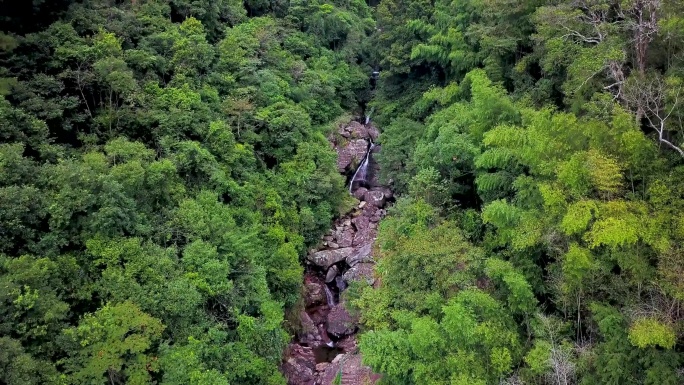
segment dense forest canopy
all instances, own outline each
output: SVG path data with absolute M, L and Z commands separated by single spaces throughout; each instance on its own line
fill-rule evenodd
M 348 120 L 368 103 L 381 130 L 380 175 L 400 197 L 381 226 L 377 246 L 379 289 L 355 283 L 345 295 L 362 321 L 360 347 L 365 361 L 388 384 L 426 385 L 449 384 L 679 384 L 684 382 L 684 111 L 684 5 L 678 0 L 383 0 L 369 4 L 360 0 L 169 0 L 41 0 L 0 3 L 0 384 L 286 384 L 277 367 L 292 333 L 289 313 L 300 301 L 303 257 L 350 201 L 327 138 L 336 122 Z M 371 91 L 368 74 L 381 68 L 376 92 Z
M 119 384 L 285 384 L 277 368 L 288 337 L 283 314 L 299 300 L 302 271 L 300 256 L 326 229 L 347 195 L 343 180 L 335 167 L 335 156 L 326 139 L 331 123 L 366 100 L 370 67 L 364 63 L 364 39 L 375 28 L 370 9 L 362 0 L 338 3 L 213 0 L 135 1 L 24 1 L 20 7 L 3 1 L 0 56 L 0 384 L 98 383 Z
M 352 297 L 366 327 L 360 345 L 365 360 L 389 384 L 676 384 L 684 383 L 684 310 L 682 194 L 684 171 L 683 152 L 684 9 L 680 1 L 656 0 L 458 0 L 454 1 L 384 0 L 377 6 L 376 58 L 383 66 L 383 78 L 374 102 L 382 130 L 381 172 L 402 197 L 382 224 L 379 236 L 379 289 L 359 288 Z

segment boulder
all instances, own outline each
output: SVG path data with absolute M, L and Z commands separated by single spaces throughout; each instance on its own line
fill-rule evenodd
M 309 315 L 303 310 L 300 314 L 300 318 L 301 330 L 299 334 L 299 343 L 306 344 L 312 346 L 317 345 L 322 343 L 322 338 L 317 327 Z
M 361 215 L 366 217 L 369 218 L 373 217 L 383 210 L 385 210 L 369 204 L 364 207 L 362 211 Z
M 315 385 L 315 379 L 314 373 L 315 369 L 315 358 L 311 348 L 294 344 L 288 345 L 288 350 L 286 353 L 286 359 L 281 368 L 282 372 L 288 381 L 288 385 Z
M 349 126 L 351 125 L 348 125 L 344 126 L 338 127 L 338 134 L 344 138 L 350 138 L 352 128 Z
M 372 243 L 377 235 L 377 230 L 371 229 L 369 223 L 364 227 L 360 227 L 358 231 L 354 235 L 354 240 L 351 245 L 355 247 L 360 247 L 367 244 Z M 365 221 L 368 221 L 367 217 Z M 350 256 L 353 254 L 349 254 Z
M 354 230 L 349 227 L 335 233 L 335 240 L 339 247 L 344 248 L 351 247 L 353 242 L 354 236 Z
M 363 262 L 359 263 L 352 267 L 343 274 L 342 278 L 349 282 L 365 280 L 370 286 L 375 282 L 374 273 L 374 264 L 367 262 Z
M 326 302 L 326 297 L 325 290 L 322 283 L 317 282 L 313 281 L 308 281 L 310 282 L 305 282 L 304 292 L 304 296 L 305 304 L 308 307 L 325 304 Z
M 365 231 L 368 227 L 369 223 L 369 218 L 365 216 L 362 215 L 357 217 L 352 220 L 352 222 L 357 232 Z
M 360 187 L 355 190 L 354 189 L 353 196 L 356 198 L 360 200 L 364 200 L 365 198 L 365 194 L 369 191 L 364 187 Z
M 372 262 L 372 255 L 371 257 L 372 250 L 372 242 L 367 244 L 363 245 L 356 250 L 353 254 L 346 258 L 346 264 L 352 267 L 361 262 Z
M 334 306 L 330 311 L 327 318 L 326 329 L 329 335 L 339 338 L 352 334 L 357 330 L 357 321 L 349 314 L 345 308 L 344 303 L 341 303 Z
M 367 139 L 369 136 L 369 131 L 368 127 L 356 121 L 352 121 L 348 126 L 347 128 L 350 132 L 350 136 L 355 139 L 358 138 Z
M 369 204 L 375 207 L 380 208 L 384 207 L 386 201 L 384 193 L 382 191 L 376 190 L 375 189 L 366 192 L 364 199 Z
M 385 186 L 377 186 L 379 187 L 374 187 L 373 190 L 381 191 L 385 195 L 385 199 L 387 200 L 391 200 L 394 196 L 392 190 L 389 188 Z
M 327 270 L 330 266 L 345 259 L 354 252 L 352 247 L 347 247 L 331 250 L 326 250 L 318 251 L 308 255 L 307 259 L 312 263 Z
M 346 289 L 347 287 L 348 286 L 346 281 L 341 276 L 337 276 L 335 279 L 335 282 L 337 287 L 340 291 L 340 292 Z
M 370 138 L 375 142 L 379 136 L 380 134 L 379 130 L 373 125 L 367 125 L 367 134 L 369 138 Z
M 364 139 L 357 139 L 349 141 L 346 145 L 337 148 L 338 159 L 337 160 L 338 171 L 341 173 L 349 172 L 354 167 L 358 166 L 364 158 L 368 148 L 368 142 Z
M 334 384 L 339 372 L 341 372 L 341 385 L 373 385 L 379 381 L 381 375 L 374 374 L 370 368 L 363 365 L 361 356 L 357 354 L 349 353 L 337 356 L 321 375 L 318 383 L 325 384 Z
M 337 265 L 332 265 L 328 270 L 326 274 L 325 281 L 327 283 L 329 283 L 335 280 L 335 278 L 339 273 L 339 269 Z
M 358 346 L 358 344 L 357 339 L 355 335 L 352 335 L 344 338 L 338 341 L 336 345 L 338 348 L 343 350 L 343 352 L 348 353 L 353 353 L 357 352 Z

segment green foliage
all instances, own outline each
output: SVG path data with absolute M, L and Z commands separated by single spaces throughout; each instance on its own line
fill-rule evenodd
M 369 6 L 360 1 L 313 4 L 289 4 L 268 1 L 194 0 L 112 2 L 91 0 L 28 4 L 0 17 L 7 27 L 0 35 L 0 351 L 0 383 L 55 383 L 284 384 L 278 368 L 288 337 L 283 328 L 284 309 L 299 301 L 302 272 L 301 257 L 321 236 L 348 196 L 324 129 L 346 111 L 355 113 L 360 99 L 367 100 L 367 66 L 364 40 L 374 27 Z
M 106 305 L 93 314 L 86 315 L 80 322 L 78 327 L 67 329 L 63 335 L 69 356 L 64 362 L 70 377 L 70 381 L 74 383 L 90 382 L 95 383 L 105 383 L 114 379 L 133 384 L 150 383 L 150 373 L 158 370 L 157 358 L 151 354 L 152 346 L 160 339 L 164 327 L 160 321 L 142 312 L 131 302 L 123 302 L 117 305 Z
M 277 369 L 288 338 L 283 329 L 284 308 L 297 303 L 301 282 L 301 256 L 351 203 L 326 137 L 335 118 L 364 104 L 382 129 L 381 176 L 400 196 L 378 233 L 380 288 L 361 288 L 352 300 L 365 327 L 360 342 L 365 361 L 391 384 L 459 384 L 571 382 L 581 384 L 680 384 L 683 277 L 680 245 L 684 240 L 684 170 L 681 166 L 682 117 L 679 94 L 684 71 L 682 5 L 675 1 L 647 1 L 382 0 L 374 11 L 363 1 L 156 0 L 123 2 L 34 0 L 5 13 L 0 42 L 0 384 L 57 383 L 284 384 Z M 376 91 L 368 86 L 368 72 L 380 65 L 382 72 Z
M 683 356 L 675 349 L 681 342 L 682 318 L 675 312 L 684 297 L 680 243 L 683 238 L 681 214 L 681 121 L 675 99 L 682 70 L 681 6 L 672 2 L 655 3 L 608 0 L 584 3 L 492 0 L 483 1 L 433 2 L 383 0 L 377 9 L 381 28 L 374 41 L 388 43 L 378 50 L 384 71 L 374 103 L 383 131 L 383 175 L 402 196 L 377 238 L 386 259 L 378 263 L 383 285 L 375 291 L 364 290 L 357 300 L 367 332 L 360 346 L 372 368 L 388 374 L 388 383 L 567 383 L 594 384 L 678 383 L 676 369 Z M 512 333 L 529 342 L 519 351 L 495 349 L 474 360 L 477 349 L 471 346 L 452 357 L 444 352 L 438 331 L 445 316 L 435 309 L 472 287 L 487 291 L 520 326 Z M 467 245 L 487 257 L 461 266 L 466 273 L 453 293 L 428 282 L 413 259 L 430 260 L 423 252 L 407 259 L 398 256 L 439 232 L 446 223 L 465 233 Z M 416 328 L 440 353 L 434 355 L 409 338 Z M 467 372 L 477 366 L 500 374 L 495 378 Z M 422 302 L 407 299 L 418 283 L 422 284 Z M 406 221 L 429 211 L 428 222 Z M 417 211 L 421 200 L 433 206 L 430 210 Z M 462 315 L 460 326 L 464 331 L 472 321 Z M 450 359 L 464 364 L 465 369 L 450 367 Z M 442 247 L 436 239 L 429 241 L 434 251 Z
M 518 358 L 520 344 L 515 333 L 513 320 L 503 311 L 501 304 L 485 293 L 471 289 L 460 292 L 433 317 L 421 316 L 408 312 L 400 316 L 395 316 L 399 322 L 399 328 L 374 330 L 363 335 L 360 344 L 364 357 L 364 362 L 387 376 L 386 381 L 399 384 L 427 384 L 462 381 L 465 377 L 482 384 L 494 381 L 511 371 L 513 360 Z
M 676 338 L 674 330 L 668 325 L 663 324 L 657 320 L 649 318 L 643 318 L 635 321 L 629 331 L 629 339 L 631 343 L 640 348 L 645 348 L 649 346 L 659 346 L 668 349 L 672 349 L 675 343 Z

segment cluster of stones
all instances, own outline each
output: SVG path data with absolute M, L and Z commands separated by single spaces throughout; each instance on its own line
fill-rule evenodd
M 295 339 L 288 347 L 282 369 L 290 385 L 314 385 L 331 384 L 340 373 L 343 385 L 372 384 L 379 378 L 369 368 L 362 365 L 355 335 L 358 329 L 358 320 L 347 311 L 344 301 L 337 303 L 337 295 L 331 302 L 331 293 L 344 290 L 350 282 L 363 280 L 370 285 L 375 285 L 373 248 L 377 233 L 378 222 L 386 215 L 385 206 L 393 197 L 390 190 L 373 180 L 368 187 L 357 188 L 353 193 L 360 203 L 349 214 L 337 220 L 329 232 L 321 238 L 319 246 L 307 254 L 308 272 L 305 277 L 305 310 L 300 313 L 300 327 Z M 334 144 L 338 154 L 338 165 L 340 172 L 348 174 L 365 156 L 370 140 L 377 138 L 377 131 L 372 127 L 353 122 L 339 130 L 339 136 Z M 329 362 L 316 357 L 317 349 L 334 351 Z

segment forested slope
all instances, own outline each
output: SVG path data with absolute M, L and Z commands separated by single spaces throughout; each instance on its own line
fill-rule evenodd
M 374 104 L 382 134 L 381 172 L 402 197 L 382 224 L 378 238 L 380 289 L 361 288 L 353 298 L 365 325 L 360 347 L 366 363 L 382 374 L 385 384 L 683 384 L 684 224 L 684 173 L 682 124 L 684 17 L 682 2 L 646 0 L 553 1 L 505 0 L 383 0 L 377 8 L 377 23 L 383 30 L 372 37 L 384 72 Z
M 328 227 L 347 193 L 326 137 L 332 122 L 367 99 L 369 66 L 363 63 L 364 37 L 374 29 L 370 8 L 362 1 L 343 1 L 338 3 L 213 0 L 66 1 L 0 2 L 0 317 L 0 384 L 150 384 L 285 384 L 277 368 L 289 337 L 283 312 L 298 302 L 302 277 L 300 258 Z
M 684 254 L 684 136 L 684 6 L 677 0 L 383 0 L 372 10 L 364 1 L 164 0 L 32 0 L 12 7 L 0 0 L 0 352 L 0 384 L 285 384 L 277 368 L 291 332 L 285 310 L 298 308 L 302 277 L 302 258 L 340 212 L 348 195 L 327 138 L 333 123 L 369 101 L 381 132 L 379 161 L 383 178 L 400 197 L 380 227 L 376 252 L 378 289 L 355 284 L 344 294 L 362 319 L 361 354 L 386 384 L 684 384 Z M 377 63 L 382 73 L 372 102 L 367 75 Z

